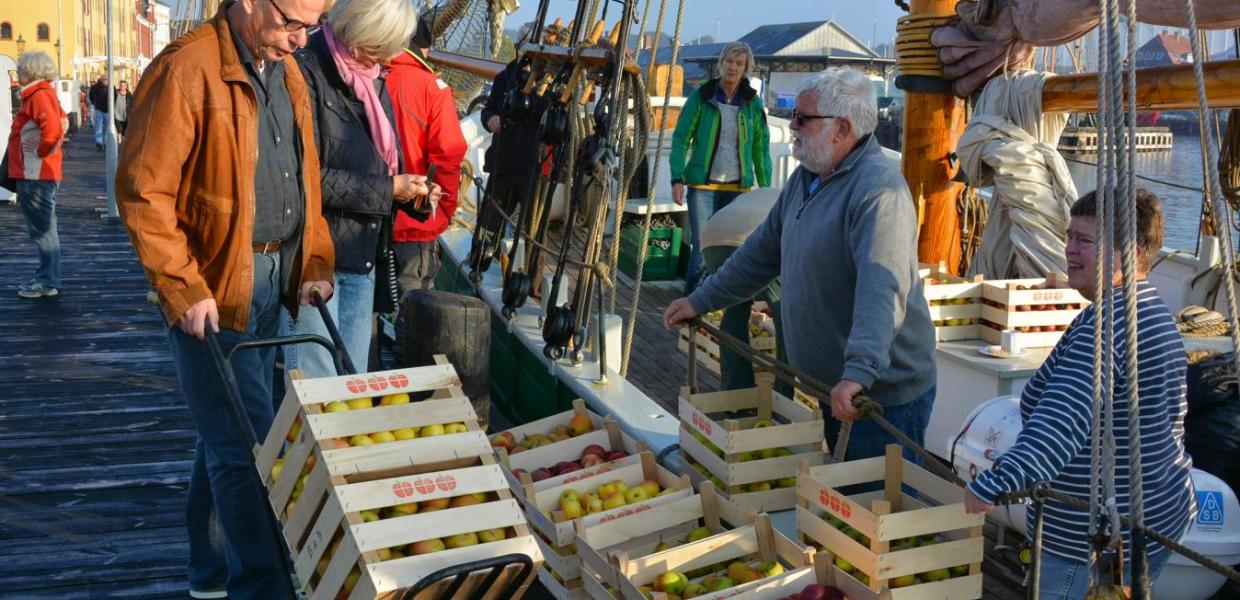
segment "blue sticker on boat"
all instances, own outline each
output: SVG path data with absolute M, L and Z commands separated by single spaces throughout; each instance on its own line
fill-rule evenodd
M 1207 525 L 1220 526 L 1224 524 L 1223 495 L 1221 491 L 1197 491 L 1198 513 L 1196 521 L 1198 525 Z

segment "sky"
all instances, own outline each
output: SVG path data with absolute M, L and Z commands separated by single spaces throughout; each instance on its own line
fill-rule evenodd
M 714 36 L 718 30 L 718 41 L 731 41 L 739 38 L 760 25 L 788 23 L 833 19 L 861 41 L 871 46 L 890 41 L 894 35 L 897 18 L 905 14 L 892 0 L 683 0 L 686 4 L 682 40 L 696 39 L 700 35 Z M 520 0 L 520 7 L 515 14 L 509 16 L 505 26 L 513 30 L 534 18 L 538 4 L 537 0 Z M 567 22 L 572 16 L 577 4 L 576 0 L 550 0 L 548 22 L 559 16 Z M 664 33 L 672 34 L 679 0 L 667 0 L 667 14 L 664 21 Z M 653 30 L 660 0 L 653 0 L 647 28 Z M 621 5 L 614 2 L 609 11 L 609 21 L 614 22 Z M 639 12 L 646 4 L 642 0 L 638 5 Z M 755 14 L 755 6 L 761 6 L 760 14 Z

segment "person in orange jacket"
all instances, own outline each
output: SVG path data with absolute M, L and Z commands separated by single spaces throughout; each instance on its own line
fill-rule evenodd
M 402 291 L 434 289 L 434 280 L 440 266 L 437 238 L 449 225 L 457 207 L 461 164 L 468 148 L 460 126 L 451 88 L 438 77 L 435 71 L 423 57 L 432 44 L 431 33 L 433 24 L 429 15 L 424 14 L 410 42 L 410 47 L 392 61 L 388 78 L 388 87 L 393 101 L 396 128 L 405 159 L 406 170 L 416 173 L 429 173 L 431 166 L 435 167 L 433 182 L 443 189 L 437 207 L 425 221 L 418 221 L 398 213 L 393 233 L 400 270 L 398 281 Z

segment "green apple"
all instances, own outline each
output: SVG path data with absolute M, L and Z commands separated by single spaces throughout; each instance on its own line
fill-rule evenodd
M 711 530 L 706 527 L 697 527 L 689 533 L 688 542 L 694 542 L 711 536 L 712 534 Z
M 682 574 L 675 571 L 668 571 L 658 576 L 654 582 L 654 590 L 670 594 L 681 595 L 688 585 L 688 579 Z
M 842 557 L 837 555 L 834 562 L 836 567 L 842 570 L 847 573 L 852 573 L 855 569 L 852 564 Z

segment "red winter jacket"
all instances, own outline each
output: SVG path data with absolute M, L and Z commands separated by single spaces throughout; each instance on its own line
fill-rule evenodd
M 8 141 L 9 166 L 9 177 L 28 180 L 49 180 L 60 181 L 62 177 L 62 144 L 67 121 L 51 83 L 40 79 L 21 90 L 22 104 L 20 111 L 14 116 Z
M 405 171 L 416 174 L 427 174 L 432 163 L 438 168 L 434 180 L 443 190 L 436 215 L 420 222 L 398 211 L 393 234 L 395 242 L 419 242 L 434 241 L 448 226 L 457 207 L 460 170 L 467 148 L 459 123 L 451 88 L 438 77 L 430 66 L 407 49 L 393 61 L 387 81 L 395 115 L 395 126 L 403 149 Z

